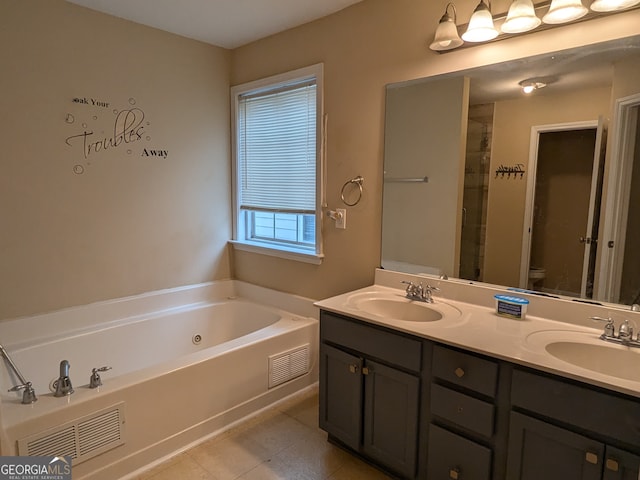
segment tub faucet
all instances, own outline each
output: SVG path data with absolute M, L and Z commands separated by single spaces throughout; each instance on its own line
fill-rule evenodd
M 58 380 L 55 381 L 56 386 L 56 390 L 54 394 L 55 397 L 60 397 L 69 395 L 74 392 L 71 381 L 69 377 L 69 373 L 70 365 L 67 360 L 60 361 L 60 371 Z

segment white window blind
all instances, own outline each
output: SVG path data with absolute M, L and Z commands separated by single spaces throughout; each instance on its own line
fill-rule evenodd
M 314 214 L 316 207 L 316 89 L 315 78 L 266 90 L 241 94 L 238 98 L 237 148 L 238 162 L 240 209 L 309 214 Z

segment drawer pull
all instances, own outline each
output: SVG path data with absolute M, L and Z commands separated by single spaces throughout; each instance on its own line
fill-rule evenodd
M 461 413 L 463 412 L 463 408 L 462 406 L 458 406 L 457 409 L 457 413 Z
M 352 364 L 350 364 L 349 367 L 349 371 L 352 373 L 357 373 L 358 371 L 358 365 Z
M 459 474 L 460 472 L 458 468 L 450 468 L 449 473 L 449 478 L 453 480 L 458 480 L 459 478 Z
M 595 453 L 591 452 L 587 452 L 585 456 L 585 459 L 588 463 L 596 465 L 598 462 L 598 455 Z
M 455 374 L 458 378 L 462 378 L 465 374 L 465 370 L 459 367 L 457 368 L 456 368 L 454 372 Z
M 606 468 L 614 472 L 618 472 L 619 470 L 619 465 L 617 461 L 610 458 L 609 457 L 606 461 Z

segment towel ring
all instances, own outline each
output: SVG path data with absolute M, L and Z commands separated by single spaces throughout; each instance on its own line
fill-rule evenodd
M 362 197 L 363 189 L 363 182 L 364 180 L 362 176 L 357 176 L 347 181 L 342 187 L 341 192 L 341 199 L 344 204 L 348 206 L 353 206 L 357 205 L 360 201 Z M 357 184 L 359 191 L 357 198 L 353 203 L 350 203 L 345 200 L 345 188 L 351 184 Z

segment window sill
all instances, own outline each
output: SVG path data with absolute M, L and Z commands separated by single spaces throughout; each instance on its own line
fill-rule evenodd
M 233 245 L 234 249 L 276 257 L 291 260 L 318 265 L 322 263 L 324 256 L 323 254 L 310 253 L 292 249 L 288 250 L 268 247 L 262 244 L 243 242 L 235 240 L 230 240 L 230 243 Z

